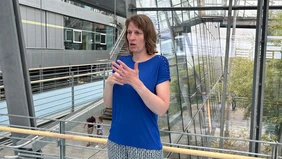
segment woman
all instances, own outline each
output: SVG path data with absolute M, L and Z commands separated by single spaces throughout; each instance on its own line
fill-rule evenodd
M 108 158 L 120 158 L 124 159 L 129 158 L 159 159 L 162 158 L 162 145 L 160 140 L 160 136 L 158 128 L 158 116 L 161 116 L 165 114 L 169 106 L 170 100 L 170 74 L 168 61 L 164 56 L 156 55 L 156 45 L 157 35 L 153 24 L 149 17 L 145 15 L 134 15 L 126 20 L 125 24 L 126 28 L 126 38 L 130 54 L 131 55 L 119 57 L 117 61 L 112 63 L 113 74 L 109 76 L 106 82 L 104 93 L 104 103 L 106 107 L 112 107 L 112 121 L 109 138 L 108 139 Z

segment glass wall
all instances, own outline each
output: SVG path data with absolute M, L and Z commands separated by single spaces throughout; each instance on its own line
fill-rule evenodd
M 171 103 L 166 116 L 166 121 L 163 116 L 160 121 L 160 130 L 162 135 L 162 141 L 177 144 L 203 146 L 208 146 L 212 141 L 199 135 L 211 134 L 215 134 L 219 124 L 219 118 L 221 106 L 220 103 L 220 86 L 219 82 L 221 79 L 223 70 L 222 61 L 222 49 L 220 43 L 220 36 L 219 23 L 215 22 L 208 22 L 204 23 L 200 20 L 198 11 L 161 11 L 157 12 L 138 12 L 148 15 L 154 21 L 159 37 L 157 46 L 160 53 L 169 59 L 171 75 Z M 176 6 L 174 7 L 189 6 L 198 6 L 197 1 L 186 2 L 178 1 L 162 0 L 157 1 L 157 5 L 154 0 L 142 0 L 142 3 L 137 3 L 137 7 L 149 7 L 141 4 L 151 4 L 149 6 L 167 7 Z M 187 155 L 171 154 L 166 154 L 168 158 L 187 158 Z M 170 130 L 170 133 L 163 130 Z M 200 134 L 198 135 L 192 135 L 193 134 Z
M 113 47 L 114 41 L 114 27 L 109 26 L 102 24 L 86 21 L 66 16 L 64 16 L 64 45 L 66 50 L 109 50 Z
M 256 109 L 256 105 L 252 106 L 254 90 L 253 85 L 255 78 L 253 78 L 255 65 L 255 55 L 259 55 L 262 50 L 255 51 L 255 47 L 257 10 L 242 10 L 232 11 L 233 15 L 237 16 L 235 21 L 232 23 L 237 25 L 233 30 L 231 27 L 230 46 L 226 47 L 227 41 L 226 22 L 226 18 L 228 11 L 221 10 L 199 11 L 168 11 L 148 12 L 138 12 L 145 14 L 154 19 L 156 29 L 159 35 L 158 44 L 158 51 L 169 59 L 171 72 L 171 103 L 167 115 L 167 122 L 161 126 L 171 131 L 164 142 L 169 141 L 176 144 L 203 146 L 220 148 L 220 143 L 219 138 L 215 139 L 203 137 L 204 134 L 220 137 L 223 133 L 225 137 L 249 139 L 250 135 L 251 114 L 252 110 Z M 262 127 L 260 127 L 262 141 L 282 141 L 281 95 L 282 89 L 281 71 L 282 63 L 281 65 L 282 51 L 281 10 L 270 10 L 268 23 L 266 58 L 263 91 L 264 96 L 263 103 Z M 207 1 L 197 0 L 137 0 L 137 7 L 193 7 L 216 6 L 229 6 L 228 1 L 224 0 L 205 0 Z M 224 148 L 249 152 L 249 142 L 243 141 L 224 140 Z M 259 2 L 251 0 L 236 1 L 231 5 L 238 6 L 257 6 Z M 259 151 L 265 154 L 270 154 L 272 149 L 268 146 L 262 145 Z M 175 154 L 167 154 L 167 158 L 189 158 L 190 156 Z M 268 5 L 273 6 L 282 6 L 282 1 L 274 0 Z M 227 78 L 224 82 L 224 66 L 227 71 Z M 224 22 L 215 20 L 220 17 Z M 230 56 L 225 62 L 226 54 Z M 224 91 L 225 99 L 222 99 Z M 225 53 L 227 47 L 229 52 Z M 159 130 L 163 132 L 164 128 Z M 224 64 L 228 61 L 228 65 Z M 226 88 L 224 85 L 226 81 Z

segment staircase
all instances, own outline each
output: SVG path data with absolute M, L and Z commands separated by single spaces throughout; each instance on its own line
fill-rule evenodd
M 112 120 L 112 108 L 105 108 L 103 112 L 103 115 L 101 116 L 103 119 L 104 120 Z
M 126 43 L 124 43 L 122 47 L 117 56 L 119 57 L 120 56 L 124 56 L 129 54 L 128 48 Z M 113 60 L 114 60 L 114 59 L 113 58 Z
M 124 54 L 128 54 L 126 40 L 124 36 L 125 32 L 126 32 L 126 28 L 124 27 L 115 44 L 109 54 L 109 60 L 112 61 L 116 60 L 117 57 Z
M 127 47 L 127 43 L 125 41 L 125 36 L 124 38 L 125 31 L 125 27 L 124 27 L 120 35 L 119 36 L 117 41 L 110 53 L 109 60 L 114 61 L 120 56 L 124 56 L 129 54 Z M 112 120 L 112 108 L 105 108 L 102 113 L 102 116 L 100 116 L 104 119 L 102 120 Z

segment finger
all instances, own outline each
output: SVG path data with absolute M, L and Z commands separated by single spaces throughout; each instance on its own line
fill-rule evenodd
M 113 66 L 112 65 L 112 69 L 116 72 L 121 76 L 124 76 L 124 71 L 122 67 L 117 68 Z
M 115 72 L 113 75 L 113 76 L 116 80 L 120 80 L 121 82 L 122 78 L 118 72 Z
M 118 68 L 121 66 L 115 62 L 112 62 L 112 66 Z
M 120 73 L 121 71 L 117 68 L 113 66 L 112 65 L 112 69 L 116 72 Z
M 124 67 L 122 65 L 114 62 L 112 62 L 112 65 L 113 67 L 112 68 L 116 71 L 119 72 L 120 75 L 124 74 L 124 69 L 123 69 Z M 120 70 L 120 71 L 117 71 L 117 70 Z M 124 64 L 125 66 L 127 66 Z M 115 70 L 114 68 L 116 68 Z M 113 67 L 115 67 L 113 68 Z M 120 60 L 119 60 L 120 61 Z
M 134 65 L 134 70 L 138 72 L 139 71 L 138 68 L 138 63 L 140 62 L 136 61 Z
M 130 68 L 124 63 L 120 60 L 116 61 L 121 65 L 124 70 L 125 70 L 132 69 Z
M 115 77 L 113 77 L 113 81 L 115 84 L 124 85 L 124 84 L 123 80 Z
M 125 85 L 124 84 L 123 82 L 116 81 L 115 84 L 121 85 Z

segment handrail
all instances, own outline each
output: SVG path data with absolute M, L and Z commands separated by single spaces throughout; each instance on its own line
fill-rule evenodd
M 31 81 L 30 83 L 32 84 L 44 82 L 54 81 L 56 80 L 67 79 L 72 78 L 72 76 L 63 76 L 65 77 L 60 77 L 47 79 L 41 80 Z M 106 71 L 101 71 L 89 73 L 74 75 L 73 77 L 79 77 L 91 75 L 96 74 L 107 72 L 111 72 L 113 70 L 104 70 Z M 4 85 L 0 85 L 0 88 L 4 88 Z
M 57 66 L 43 67 L 34 68 L 30 68 L 29 71 L 40 70 L 48 69 L 61 68 L 74 67 L 81 66 L 94 65 L 109 64 L 111 63 L 109 62 L 98 62 L 100 63 L 95 63 L 83 64 L 69 65 Z
M 30 71 L 41 70 L 48 69 L 61 68 L 74 67 L 81 66 L 96 65 L 106 64 L 110 64 L 112 62 L 98 62 L 100 63 L 95 63 L 83 64 L 69 65 L 56 66 L 44 67 L 31 68 L 27 69 Z M 1 73 L 2 73 L 1 69 L 0 72 Z
M 0 131 L 19 133 L 33 135 L 34 135 L 57 138 L 73 140 L 82 141 L 92 142 L 105 144 L 107 143 L 107 139 L 97 138 L 93 137 L 89 137 L 77 135 L 63 134 L 51 132 L 42 131 L 25 129 L 17 128 L 13 128 L 5 126 L 0 126 Z M 182 148 L 171 147 L 167 146 L 163 146 L 163 151 L 177 153 L 198 156 L 215 158 L 224 159 L 264 159 L 262 158 L 261 158 L 246 156 L 239 155 L 227 154 L 216 152 L 207 152 L 199 150 L 195 150 Z
M 124 35 L 126 30 L 126 27 L 124 27 L 116 42 L 109 54 L 110 55 L 110 59 L 112 59 L 112 58 L 118 47 L 118 46 L 123 38 Z

